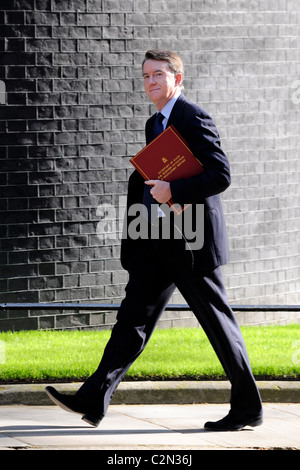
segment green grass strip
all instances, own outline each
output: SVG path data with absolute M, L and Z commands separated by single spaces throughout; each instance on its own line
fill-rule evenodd
M 110 336 L 110 331 L 106 330 L 94 331 L 29 331 L 0 333 L 0 379 L 1 383 L 60 381 L 80 381 L 92 374 L 97 367 L 106 344 Z M 126 380 L 173 380 L 177 379 L 194 380 L 222 379 L 226 378 L 219 362 L 202 329 L 198 328 L 174 328 L 170 329 L 157 329 L 145 350 L 132 366 L 126 376 Z M 293 324 L 284 326 L 250 327 L 242 327 L 242 333 L 246 343 L 254 375 L 258 379 L 281 379 L 294 380 L 300 378 L 300 325 Z

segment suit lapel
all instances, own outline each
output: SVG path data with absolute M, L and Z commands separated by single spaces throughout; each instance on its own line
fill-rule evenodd
M 145 132 L 146 136 L 146 144 L 148 145 L 152 140 L 153 131 L 155 119 L 156 118 L 156 114 L 154 114 L 154 115 L 150 117 L 146 124 Z

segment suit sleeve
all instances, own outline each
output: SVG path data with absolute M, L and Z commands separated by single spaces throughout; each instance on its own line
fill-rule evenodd
M 204 172 L 190 178 L 177 180 L 170 183 L 172 196 L 175 203 L 186 204 L 201 202 L 206 198 L 222 192 L 230 185 L 230 169 L 228 160 L 221 147 L 219 135 L 216 127 L 211 117 L 198 109 L 196 110 L 183 120 L 182 128 L 180 133 L 187 142 L 195 157 L 203 164 Z

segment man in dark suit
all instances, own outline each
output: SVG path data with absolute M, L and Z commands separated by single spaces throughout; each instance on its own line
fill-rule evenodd
M 132 237 L 125 233 L 121 249 L 121 263 L 129 273 L 126 295 L 120 307 L 115 325 L 98 368 L 92 376 L 85 382 L 74 396 L 63 395 L 50 386 L 46 390 L 51 399 L 64 409 L 82 414 L 84 420 L 96 427 L 105 415 L 114 392 L 130 366 L 144 349 L 166 305 L 177 287 L 191 308 L 211 343 L 231 383 L 230 412 L 220 421 L 205 423 L 205 428 L 212 430 L 239 430 L 248 425 L 257 426 L 262 423 L 262 406 L 260 396 L 253 377 L 245 345 L 239 327 L 228 302 L 222 279 L 220 266 L 228 262 L 228 248 L 225 222 L 219 194 L 230 185 L 230 170 L 228 161 L 221 147 L 218 132 L 212 119 L 201 107 L 188 101 L 181 92 L 184 71 L 180 57 L 171 51 L 153 50 L 147 52 L 143 63 L 144 90 L 159 111 L 146 122 L 146 139 L 147 145 L 168 126 L 173 125 L 185 140 L 193 153 L 202 163 L 204 172 L 187 179 L 177 180 L 170 183 L 158 180 L 144 181 L 137 171 L 133 172 L 129 180 L 125 232 L 134 216 L 128 214 L 133 204 L 144 204 L 148 209 L 153 205 L 147 216 L 147 223 L 161 227 L 168 220 L 158 206 L 172 199 L 176 203 L 190 206 L 185 210 L 193 216 L 185 218 L 196 227 L 197 203 L 204 206 L 204 242 L 198 250 L 191 247 L 183 232 L 178 236 L 146 238 Z M 176 218 L 172 221 L 176 227 Z

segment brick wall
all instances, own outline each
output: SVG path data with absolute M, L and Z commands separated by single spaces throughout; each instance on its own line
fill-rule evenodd
M 264 0 L 249 2 L 242 0 L 208 0 L 179 2 L 175 0 L 1 0 L 0 10 L 1 34 L 1 60 L 0 79 L 6 86 L 5 104 L 1 104 L 0 206 L 1 272 L 0 282 L 1 302 L 34 302 L 81 301 L 121 302 L 127 277 L 119 262 L 119 219 L 122 215 L 130 167 L 128 159 L 144 146 L 144 124 L 153 109 L 144 95 L 140 64 L 146 50 L 155 47 L 172 48 L 182 55 L 186 69 L 185 92 L 187 97 L 203 105 L 214 117 L 232 167 L 232 185 L 223 196 L 231 248 L 231 262 L 223 269 L 230 302 L 237 304 L 300 304 L 299 257 L 300 200 L 299 179 L 300 89 L 300 50 L 299 31 L 300 5 L 297 0 Z M 44 311 L 39 318 L 34 312 L 10 312 L 2 314 L 2 327 L 59 327 L 113 321 L 112 315 L 52 315 Z M 181 301 L 179 294 L 174 294 L 174 301 Z

